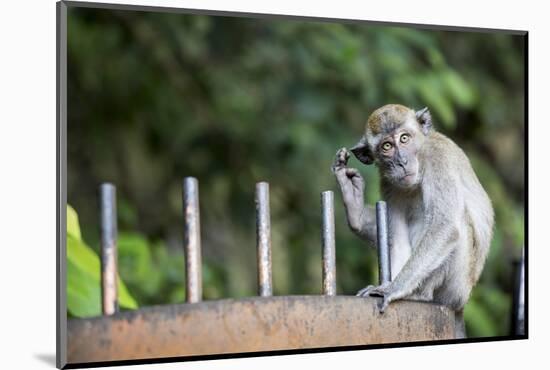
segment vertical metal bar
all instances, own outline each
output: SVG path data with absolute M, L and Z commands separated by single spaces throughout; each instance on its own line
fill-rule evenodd
M 323 261 L 322 284 L 322 294 L 329 296 L 336 296 L 336 269 L 335 246 L 335 235 L 334 212 L 334 195 L 332 191 L 325 191 L 321 193 L 322 219 L 322 247 Z
M 107 183 L 100 184 L 100 206 L 101 256 L 102 311 L 104 315 L 111 315 L 118 311 L 117 290 L 117 222 L 116 199 L 116 189 L 114 185 Z
M 261 296 L 272 296 L 272 271 L 271 248 L 271 233 L 270 216 L 269 193 L 269 184 L 266 182 L 260 182 L 256 184 L 255 193 L 256 215 L 257 254 L 258 272 L 258 294 Z
M 515 315 L 513 324 L 514 330 L 515 335 L 525 335 L 525 305 L 524 282 L 524 249 L 522 255 L 517 267 L 516 278 L 515 296 L 514 309 L 514 315 Z
M 191 303 L 200 302 L 202 299 L 202 280 L 201 257 L 200 222 L 199 201 L 199 192 L 197 179 L 192 177 L 186 177 L 183 181 L 183 203 L 185 220 L 184 241 L 184 249 L 186 265 L 186 302 Z
M 382 201 L 378 201 L 376 205 L 377 239 L 378 260 L 379 270 L 379 284 L 383 284 L 391 281 L 391 276 L 390 257 L 388 237 L 388 219 L 386 202 Z

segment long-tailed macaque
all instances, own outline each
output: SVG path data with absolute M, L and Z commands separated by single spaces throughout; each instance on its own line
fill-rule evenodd
M 450 139 L 434 130 L 430 114 L 427 107 L 417 112 L 404 106 L 391 104 L 377 109 L 368 119 L 365 133 L 357 145 L 350 150 L 358 160 L 367 165 L 375 164 L 380 171 L 382 195 L 388 206 L 389 221 L 391 269 L 392 279 L 390 283 L 377 286 L 370 285 L 358 292 L 358 296 L 366 297 L 372 295 L 383 296 L 380 311 L 384 311 L 391 301 L 406 299 L 435 302 L 452 308 L 460 319 L 462 328 L 457 328 L 458 336 L 464 335 L 462 312 L 473 287 L 480 277 L 490 246 L 494 221 L 493 209 L 489 198 L 475 174 L 465 153 Z M 374 208 L 364 204 L 364 181 L 357 169 L 346 167 L 350 154 L 345 147 L 338 151 L 332 168 L 342 192 L 348 223 L 352 231 L 360 237 L 373 242 L 376 238 L 376 224 Z

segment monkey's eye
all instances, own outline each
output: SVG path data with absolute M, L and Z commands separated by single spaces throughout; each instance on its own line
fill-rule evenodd
M 385 142 L 384 144 L 383 142 L 382 149 L 385 151 L 387 151 L 391 149 L 392 148 L 392 144 L 389 142 Z
M 400 138 L 400 142 L 405 144 L 406 143 L 410 140 L 410 135 L 408 134 L 402 134 Z

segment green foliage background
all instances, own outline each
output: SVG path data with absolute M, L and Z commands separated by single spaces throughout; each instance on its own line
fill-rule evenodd
M 181 179 L 193 175 L 200 181 L 205 299 L 256 295 L 254 184 L 262 180 L 270 182 L 273 237 L 273 273 L 275 294 L 318 294 L 321 288 L 320 191 L 336 190 L 337 266 L 338 294 L 351 294 L 376 279 L 376 254 L 348 230 L 338 190 L 329 168 L 337 148 L 354 144 L 360 138 L 366 118 L 375 108 L 388 103 L 400 103 L 417 109 L 429 106 L 437 129 L 451 137 L 466 151 L 496 210 L 495 236 L 486 269 L 465 311 L 470 336 L 505 335 L 509 330 L 513 276 L 512 263 L 519 255 L 524 239 L 524 38 L 500 33 L 451 32 L 368 25 L 272 19 L 261 19 L 69 8 L 68 25 L 68 201 L 79 213 L 83 237 L 98 253 L 97 187 L 103 180 L 117 185 L 119 221 L 119 271 L 130 292 L 140 306 L 184 301 L 184 265 L 182 247 Z M 380 198 L 376 169 L 352 160 L 367 179 L 367 200 L 372 203 Z

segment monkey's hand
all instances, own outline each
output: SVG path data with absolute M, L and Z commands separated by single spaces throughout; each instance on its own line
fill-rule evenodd
M 355 232 L 359 232 L 361 229 L 363 224 L 362 220 L 364 207 L 364 181 L 356 168 L 347 168 L 347 162 L 350 156 L 350 152 L 345 148 L 341 148 L 337 152 L 332 168 L 332 172 L 334 173 L 340 187 L 347 213 L 349 225 Z
M 360 290 L 355 296 L 362 297 L 374 296 L 377 297 L 383 297 L 382 301 L 379 305 L 379 312 L 383 313 L 391 301 L 395 300 L 396 297 L 392 293 L 392 286 L 391 282 L 387 282 L 377 286 L 370 285 Z
M 344 197 L 350 197 L 355 200 L 361 200 L 361 206 L 363 206 L 364 181 L 358 170 L 354 168 L 348 168 L 347 163 L 351 153 L 346 148 L 342 148 L 337 151 L 334 162 L 332 166 L 332 170 L 335 175 L 340 186 Z

